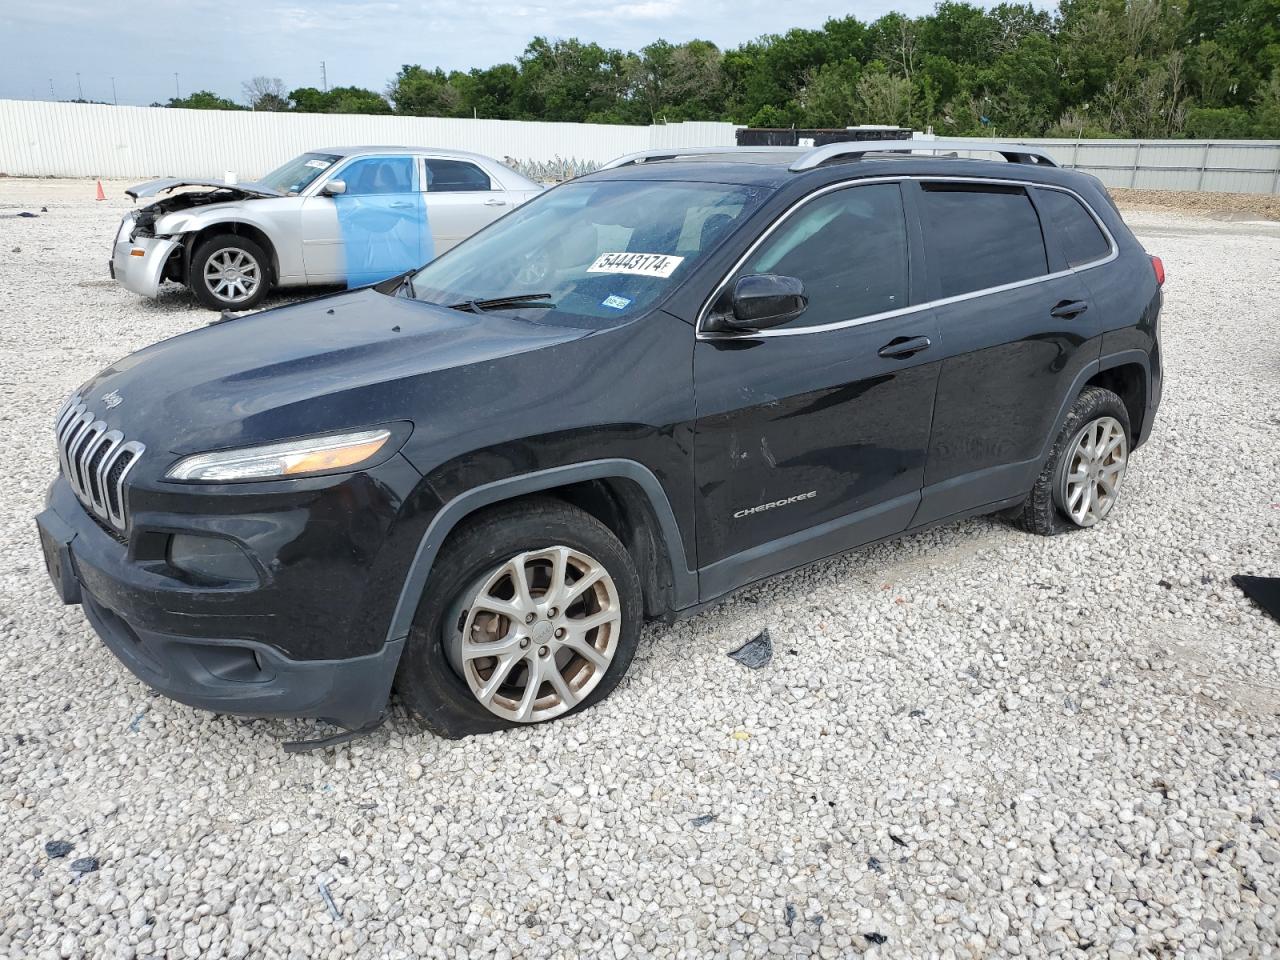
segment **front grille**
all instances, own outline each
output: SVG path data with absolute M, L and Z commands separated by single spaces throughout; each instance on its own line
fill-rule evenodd
M 75 493 L 88 510 L 120 531 L 126 530 L 128 521 L 124 491 L 124 482 L 129 472 L 138 461 L 145 449 L 141 443 L 126 440 L 121 431 L 107 428 L 77 395 L 69 400 L 57 420 L 56 433 L 61 470 Z

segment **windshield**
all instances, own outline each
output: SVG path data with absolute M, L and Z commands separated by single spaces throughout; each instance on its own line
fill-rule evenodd
M 678 283 L 728 232 L 735 222 L 755 209 L 767 194 L 758 187 L 715 183 L 660 181 L 586 181 L 564 184 L 532 200 L 422 269 L 413 279 L 412 292 L 419 299 L 449 305 L 547 293 L 540 308 L 524 304 L 503 308 L 549 317 L 607 319 L 640 312 Z
M 287 194 L 296 194 L 301 192 L 329 167 L 341 157 L 337 155 L 314 153 L 307 153 L 293 159 L 262 177 L 259 182 Z

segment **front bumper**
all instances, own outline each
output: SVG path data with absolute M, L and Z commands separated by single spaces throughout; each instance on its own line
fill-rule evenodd
M 129 290 L 142 296 L 153 298 L 157 296 L 169 259 L 181 245 L 179 240 L 140 237 L 133 240 L 129 239 L 129 231 L 122 227 L 115 241 L 111 258 L 108 263 L 108 270 L 111 276 Z
M 143 682 L 169 698 L 204 710 L 251 716 L 320 718 L 350 729 L 361 729 L 376 721 L 385 710 L 404 639 L 388 641 L 369 654 L 338 659 L 294 659 L 261 639 L 216 636 L 219 621 L 234 622 L 236 618 L 190 614 L 192 591 L 149 572 L 128 560 L 126 546 L 102 529 L 83 509 L 61 477 L 51 489 L 47 509 L 36 517 L 47 567 L 62 602 L 81 605 L 87 618 L 107 647 Z

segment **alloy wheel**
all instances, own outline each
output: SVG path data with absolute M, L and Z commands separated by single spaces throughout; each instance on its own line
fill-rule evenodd
M 245 250 L 233 247 L 227 247 L 217 251 L 207 260 L 204 269 L 205 283 L 214 296 L 225 303 L 238 303 L 246 301 L 254 295 L 261 281 L 260 265 L 255 257 Z
M 581 551 L 560 545 L 518 554 L 489 572 L 464 592 L 446 620 L 446 648 L 450 661 L 481 705 L 500 718 L 523 723 L 541 722 L 564 714 L 590 695 L 606 675 L 617 648 L 622 626 L 621 606 L 614 581 L 602 564 Z
M 1085 425 L 1072 441 L 1055 495 L 1059 506 L 1075 524 L 1081 527 L 1093 526 L 1106 517 L 1115 504 L 1127 464 L 1128 445 L 1124 429 L 1115 418 L 1107 416 L 1096 419 Z

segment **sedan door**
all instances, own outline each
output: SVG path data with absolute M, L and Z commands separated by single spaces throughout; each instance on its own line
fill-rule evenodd
M 434 247 L 433 256 L 438 256 L 509 211 L 520 201 L 512 197 L 477 164 L 467 160 L 426 156 L 423 161 L 427 216 Z
M 965 181 L 926 181 L 918 185 L 927 259 L 941 336 L 937 353 L 941 364 L 922 502 L 916 524 L 926 523 L 1027 494 L 1035 482 L 1059 412 L 1078 374 L 1099 355 L 1100 320 L 1087 287 L 1066 263 L 1052 233 L 1048 245 L 1034 204 L 1023 186 Z
M 430 239 L 423 196 L 419 188 L 418 165 L 413 155 L 358 156 L 337 169 L 332 177 L 345 183 L 345 192 L 335 196 L 315 195 L 305 199 L 303 209 L 303 245 L 308 283 L 331 283 L 345 280 L 352 287 L 375 282 L 424 264 L 430 257 Z
M 747 255 L 726 286 L 751 273 L 799 277 L 809 298 L 805 313 L 787 325 L 751 333 L 700 334 L 693 353 L 696 400 L 695 474 L 701 503 L 696 526 L 702 597 L 715 597 L 746 582 L 904 530 L 919 504 L 938 368 L 930 348 L 937 335 L 932 310 L 910 306 L 923 298 L 911 264 L 920 239 L 898 182 L 846 186 L 816 195 L 791 210 Z M 723 292 L 711 310 L 725 309 Z

